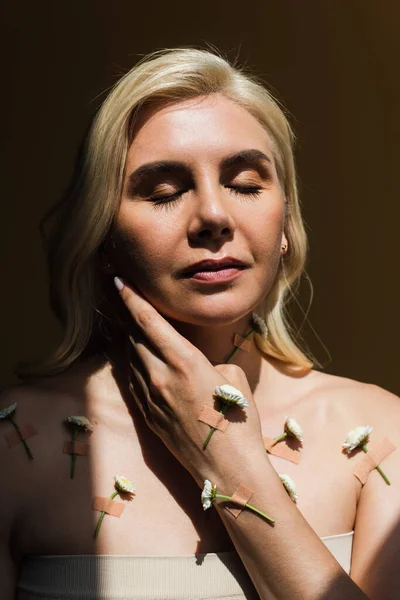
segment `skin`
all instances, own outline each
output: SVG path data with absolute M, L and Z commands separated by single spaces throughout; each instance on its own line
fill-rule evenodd
M 223 363 L 230 352 L 232 332 L 247 331 L 249 312 L 267 295 L 273 284 L 279 265 L 281 244 L 287 244 L 284 228 L 285 199 L 279 184 L 268 135 L 256 120 L 245 110 L 223 97 L 214 96 L 184 102 L 145 115 L 139 123 L 135 137 L 127 156 L 124 192 L 113 232 L 113 246 L 110 258 L 116 273 L 134 284 L 159 311 L 173 321 L 177 330 L 191 340 L 214 362 Z M 191 264 L 210 258 L 219 258 L 229 256 L 242 260 L 248 267 L 239 278 L 230 284 L 204 287 L 180 276 L 180 271 Z M 185 161 L 190 172 L 150 177 L 133 189 L 129 185 L 129 177 L 139 166 L 159 160 Z M 223 158 L 248 149 L 259 149 L 270 159 L 269 164 L 257 165 L 253 162 L 222 170 L 217 167 Z M 148 197 L 171 195 L 182 191 L 181 198 L 157 206 Z M 255 187 L 261 189 L 257 197 L 235 191 L 242 187 Z
M 374 470 L 363 489 L 352 473 L 361 455 L 348 458 L 339 450 L 347 432 L 361 424 L 372 424 L 371 444 L 387 436 L 396 446 L 400 446 L 400 411 L 398 398 L 377 387 L 312 371 L 296 374 L 286 371 L 279 362 L 261 355 L 253 343 L 249 353 L 237 352 L 233 365 L 224 365 L 233 333 L 247 330 L 250 312 L 271 287 L 279 265 L 281 242 L 287 242 L 284 233 L 284 201 L 274 169 L 258 200 L 247 202 L 233 196 L 217 166 L 223 156 L 248 148 L 271 152 L 267 135 L 250 114 L 221 97 L 180 104 L 144 117 L 128 154 L 124 193 L 115 223 L 110 257 L 116 270 L 128 283 L 134 281 L 140 293 L 127 284 L 119 295 L 132 321 L 133 390 L 126 389 L 117 368 L 93 363 L 77 364 L 67 373 L 4 393 L 0 406 L 18 401 L 17 418 L 20 423 L 32 421 L 40 433 L 29 441 L 35 460 L 29 462 L 21 447 L 0 451 L 0 471 L 19 475 L 7 480 L 0 523 L 1 580 L 6 587 L 4 599 L 13 599 L 19 564 L 25 554 L 91 554 L 170 555 L 237 550 L 262 600 L 295 597 L 330 600 L 365 598 L 391 600 L 397 597 L 400 582 L 393 548 L 399 548 L 400 482 L 399 451 L 384 460 L 384 469 L 393 481 L 389 488 Z M 134 169 L 149 161 L 172 158 L 189 162 L 195 184 L 171 210 L 154 210 L 148 200 L 129 194 L 128 178 Z M 238 279 L 207 294 L 190 283 L 175 277 L 176 271 L 213 253 L 246 259 L 250 266 Z M 204 402 L 213 407 L 213 389 L 225 381 L 241 389 L 250 402 L 243 421 L 243 410 L 231 408 L 232 423 L 224 434 L 215 433 L 206 452 L 201 447 L 210 428 L 195 418 Z M 199 498 L 206 477 L 216 484 L 219 492 L 230 495 L 241 481 L 256 491 L 251 503 L 276 519 L 274 529 L 246 510 L 235 520 L 220 502 L 204 513 Z M 113 490 L 113 475 L 117 472 L 133 480 L 138 492 L 120 519 L 105 518 L 97 541 L 92 536 L 99 514 L 90 509 L 93 496 L 109 496 Z M 299 466 L 265 453 L 261 434 L 271 437 L 281 434 L 286 414 L 292 416 L 303 426 L 305 442 Z M 78 434 L 81 441 L 90 441 L 90 456 L 77 460 L 75 481 L 69 480 L 69 457 L 62 453 L 63 441 L 70 436 L 61 424 L 66 415 L 87 415 L 94 425 L 94 435 Z M 347 533 L 355 527 L 351 577 L 346 575 L 318 537 Z M 288 473 L 296 482 L 300 498 L 295 506 L 284 490 L 275 471 Z M 236 173 L 234 180 L 248 183 L 259 176 L 248 170 Z M 181 181 L 162 183 L 162 193 L 181 190 Z M 9 423 L 2 423 L 3 432 L 13 429 Z

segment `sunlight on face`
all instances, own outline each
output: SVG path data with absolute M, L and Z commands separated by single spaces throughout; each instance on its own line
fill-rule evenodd
M 229 324 L 245 316 L 267 295 L 273 284 L 278 269 L 281 243 L 287 240 L 284 236 L 284 199 L 278 180 L 268 135 L 255 118 L 240 106 L 220 95 L 214 95 L 181 102 L 143 115 L 127 156 L 123 196 L 113 232 L 116 248 L 113 259 L 122 277 L 136 286 L 161 313 L 170 318 L 195 325 Z M 192 266 L 204 260 L 216 262 Z

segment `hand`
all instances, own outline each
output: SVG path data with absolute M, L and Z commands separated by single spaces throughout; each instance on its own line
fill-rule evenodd
M 193 476 L 201 487 L 205 478 L 214 477 L 233 469 L 237 470 L 241 463 L 246 470 L 246 463 L 253 456 L 265 456 L 259 417 L 246 376 L 240 367 L 230 364 L 213 366 L 201 352 L 169 324 L 146 299 L 125 283 L 120 294 L 132 318 L 133 334 L 130 338 L 136 359 L 130 363 L 135 378 L 131 391 L 147 424 L 161 439 L 170 451 Z M 222 403 L 214 398 L 215 386 L 228 383 L 239 389 L 248 400 L 249 406 L 245 409 L 235 406 L 229 408 L 225 416 L 231 423 L 225 432 L 216 431 L 204 451 L 203 444 L 210 430 L 209 426 L 197 419 L 204 405 L 220 410 Z

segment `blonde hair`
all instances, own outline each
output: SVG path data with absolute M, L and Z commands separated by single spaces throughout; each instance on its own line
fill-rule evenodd
M 294 341 L 285 308 L 289 296 L 293 291 L 305 266 L 307 243 L 299 205 L 293 154 L 294 135 L 282 108 L 255 76 L 236 66 L 214 51 L 189 47 L 159 50 L 144 57 L 116 83 L 95 116 L 84 146 L 76 173 L 64 198 L 45 218 L 45 222 L 51 221 L 52 227 L 47 239 L 47 254 L 50 273 L 50 292 L 52 308 L 61 320 L 64 328 L 63 339 L 56 351 L 45 360 L 20 367 L 17 371 L 21 378 L 48 375 L 63 371 L 83 355 L 104 351 L 111 342 L 115 328 L 115 311 L 108 302 L 107 283 L 100 267 L 99 255 L 118 209 L 122 191 L 125 163 L 135 124 L 142 110 L 148 107 L 158 107 L 188 99 L 217 93 L 235 102 L 252 114 L 269 134 L 280 184 L 286 199 L 287 209 L 285 231 L 288 241 L 288 250 L 270 293 L 256 310 L 266 321 L 269 331 L 267 341 L 256 335 L 256 343 L 262 351 L 296 368 L 312 368 L 312 362 Z

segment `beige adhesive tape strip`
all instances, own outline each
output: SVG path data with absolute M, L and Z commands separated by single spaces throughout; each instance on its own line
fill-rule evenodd
M 362 460 L 358 465 L 353 473 L 360 481 L 364 485 L 368 478 L 369 473 L 379 465 L 383 459 L 393 452 L 396 448 L 386 437 L 384 439 L 368 448 L 368 452 L 364 456 Z
M 226 507 L 229 512 L 236 518 L 237 518 L 250 499 L 255 492 L 249 488 L 242 483 L 241 482 L 234 492 L 230 500 L 242 508 L 234 508 Z
M 75 454 L 83 456 L 87 455 L 89 451 L 89 446 L 87 443 L 76 441 L 65 441 L 63 449 L 63 452 L 69 454 Z
M 94 497 L 92 506 L 93 510 L 104 512 L 108 514 L 116 517 L 120 517 L 125 507 L 126 506 L 122 503 L 106 497 L 99 497 Z
M 250 352 L 252 344 L 251 340 L 244 338 L 238 334 L 234 334 L 234 346 L 235 346 L 246 352 Z
M 263 436 L 264 445 L 267 452 L 273 455 L 284 459 L 299 465 L 301 454 L 300 449 L 293 449 L 288 446 L 285 442 L 285 440 L 275 443 L 274 439 Z
M 21 435 L 24 440 L 28 439 L 32 437 L 38 433 L 33 424 L 29 423 L 21 427 L 20 426 Z M 15 445 L 16 445 L 22 441 L 17 431 L 12 431 L 4 436 L 6 440 L 9 447 L 10 448 Z
M 224 432 L 228 428 L 229 423 L 221 413 L 208 406 L 204 405 L 201 412 L 197 418 L 197 419 L 214 428 Z

